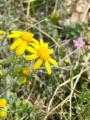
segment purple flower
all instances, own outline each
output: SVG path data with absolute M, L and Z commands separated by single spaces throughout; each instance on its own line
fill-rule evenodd
M 84 39 L 79 38 L 75 40 L 73 40 L 73 42 L 75 47 L 83 47 L 85 45 L 85 41 L 82 40 Z

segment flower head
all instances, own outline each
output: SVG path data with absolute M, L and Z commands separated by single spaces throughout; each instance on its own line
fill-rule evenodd
M 4 98 L 0 98 L 0 108 L 2 108 L 6 106 L 7 102 Z
M 19 79 L 20 84 L 22 84 L 26 83 L 27 79 L 26 80 L 26 76 L 20 76 Z
M 4 108 L 0 110 L 0 118 L 5 118 L 7 115 L 7 107 L 4 107 Z
M 28 76 L 30 71 L 29 68 L 30 67 L 24 67 L 22 71 L 25 76 Z
M 53 49 L 49 49 L 48 46 L 48 44 L 47 43 L 43 43 L 45 42 L 41 39 L 40 38 L 40 43 L 38 42 L 37 44 L 33 44 L 32 42 L 31 46 L 32 44 L 32 47 L 28 46 L 27 50 L 31 52 L 33 54 L 25 56 L 25 59 L 28 60 L 33 60 L 37 59 L 37 60 L 34 65 L 33 68 L 33 69 L 37 69 L 41 66 L 44 61 L 46 69 L 49 75 L 50 73 L 51 75 L 51 70 L 50 63 L 56 65 L 57 65 L 56 59 L 55 61 L 52 57 L 51 59 L 51 54 L 53 54 Z
M 27 47 L 27 45 L 33 42 L 37 42 L 38 41 L 34 38 L 34 34 L 30 32 L 22 31 L 11 31 L 11 33 L 7 35 L 7 38 L 13 38 L 14 40 L 15 41 L 11 44 L 10 48 L 12 49 L 16 49 L 16 55 L 20 55 L 23 54 Z
M 6 31 L 0 30 L 0 35 L 4 34 L 5 32 Z
M 7 103 L 6 99 L 2 98 L 0 98 L 0 117 L 2 118 L 7 116 Z
M 85 41 L 84 43 L 83 39 L 77 38 L 79 39 L 73 40 L 73 42 L 75 47 L 80 47 L 80 48 L 84 46 L 85 45 Z

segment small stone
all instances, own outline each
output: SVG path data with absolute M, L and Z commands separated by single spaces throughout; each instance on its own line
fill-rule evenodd
M 70 24 L 70 20 L 68 19 L 67 18 L 64 22 L 64 26 L 69 26 Z
M 70 23 L 70 19 L 64 19 L 66 20 L 61 20 L 63 21 L 59 20 L 59 25 L 62 26 L 68 26 L 72 23 Z
M 90 26 L 89 27 L 88 25 L 87 30 L 90 31 Z
M 83 3 L 80 3 L 76 5 L 76 11 L 80 13 L 84 12 L 87 8 L 87 4 Z
M 71 23 L 75 23 L 79 21 L 80 17 L 80 14 L 76 12 L 75 11 L 72 15 L 70 21 L 71 19 Z

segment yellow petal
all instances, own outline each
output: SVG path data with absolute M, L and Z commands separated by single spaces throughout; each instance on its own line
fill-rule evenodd
M 33 60 L 39 57 L 38 56 L 37 54 L 31 54 L 33 55 L 29 55 L 25 56 L 25 59 L 28 60 Z
M 45 42 L 44 47 L 48 48 L 48 44 L 46 43 Z
M 53 52 L 53 49 L 49 49 L 49 54 L 53 54 L 54 50 Z
M 27 42 L 23 41 L 22 41 L 20 45 L 17 47 L 16 51 L 16 55 L 22 55 L 24 52 L 26 48 L 27 44 Z
M 39 44 L 38 40 L 37 40 L 34 38 L 32 38 L 32 41 L 35 43 Z
M 40 47 L 39 44 L 31 43 L 32 46 L 36 49 L 38 49 Z
M 9 34 L 8 33 L 7 38 L 19 38 L 21 36 L 21 32 L 16 32 L 14 33 Z
M 29 46 L 28 47 L 27 45 L 26 50 L 32 53 L 36 53 L 36 50 L 33 48 Z
M 49 62 L 57 66 L 58 65 L 57 61 L 52 58 L 49 58 Z
M 47 71 L 50 76 L 51 73 L 51 69 L 50 65 L 48 61 L 45 61 L 45 66 Z
M 23 31 L 12 30 L 11 33 L 16 33 L 21 34 L 22 32 Z
M 44 43 L 43 39 L 40 39 L 40 45 L 43 46 L 44 44 Z
M 5 32 L 6 31 L 0 30 L 0 34 L 4 34 Z
M 21 39 L 16 39 L 14 43 L 11 44 L 10 49 L 14 49 L 23 42 L 22 41 Z
M 38 59 L 35 64 L 34 63 L 33 69 L 37 69 L 41 66 L 43 61 L 40 59 Z

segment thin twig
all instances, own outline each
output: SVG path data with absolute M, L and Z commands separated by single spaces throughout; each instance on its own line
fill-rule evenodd
M 82 68 L 80 72 L 77 76 L 77 78 L 75 82 L 72 90 L 69 96 L 66 97 L 63 101 L 50 111 L 48 112 L 44 118 L 44 120 L 47 120 L 47 117 L 51 114 L 57 109 L 61 106 L 63 106 L 65 102 L 66 103 L 70 98 L 70 96 L 71 98 L 73 94 L 77 84 L 80 78 L 83 73 L 83 72 L 87 71 L 87 67 L 86 69 Z M 51 101 L 52 103 L 52 100 Z M 50 102 L 50 104 L 51 104 L 51 103 Z M 50 106 L 50 105 L 49 104 L 49 106 Z

